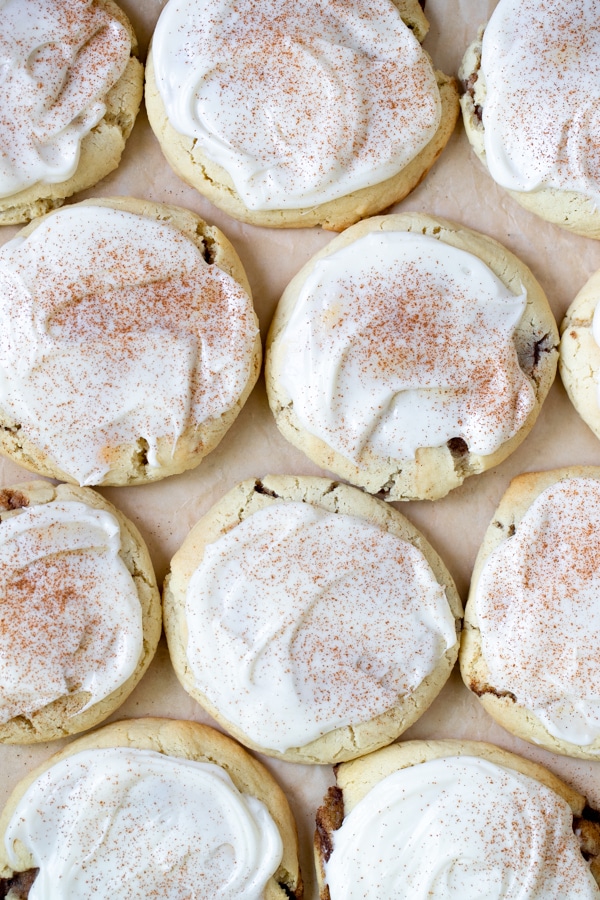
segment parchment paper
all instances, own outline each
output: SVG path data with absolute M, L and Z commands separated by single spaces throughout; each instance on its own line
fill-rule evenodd
M 527 263 L 543 286 L 559 323 L 575 294 L 600 265 L 600 243 L 566 233 L 524 211 L 493 183 L 472 153 L 460 122 L 447 148 L 419 188 L 392 211 L 409 210 L 438 214 L 495 237 Z M 241 414 L 218 448 L 195 470 L 148 486 L 106 489 L 101 491 L 137 524 L 148 544 L 161 583 L 170 560 L 191 527 L 210 506 L 241 479 L 274 473 L 327 475 L 281 438 L 274 424 L 261 379 Z M 531 434 L 514 454 L 495 470 L 472 478 L 442 501 L 396 504 L 422 531 L 445 560 L 465 601 L 477 546 L 510 479 L 518 473 L 573 464 L 600 464 L 600 443 L 580 420 L 557 379 Z M 142 109 L 119 169 L 95 188 L 76 197 L 128 195 L 186 206 L 221 228 L 234 244 L 248 273 L 264 338 L 282 289 L 303 264 L 335 235 L 321 230 L 264 230 L 234 221 L 177 179 L 165 162 Z M 465 688 L 457 671 L 428 712 L 403 737 L 484 739 L 543 763 L 587 795 L 594 806 L 600 804 L 600 763 L 576 761 L 553 755 L 512 737 L 494 723 Z M 493 0 L 427 0 L 426 11 L 432 27 L 425 44 L 438 68 L 456 74 L 465 49 L 496 4 Z M 315 811 L 334 776 L 330 767 L 303 767 L 261 757 L 287 793 L 298 824 L 307 900 L 317 898 L 311 847 Z M 214 724 L 178 685 L 163 638 L 156 657 L 137 689 L 111 719 L 152 715 L 187 718 Z M 28 747 L 0 746 L 0 766 L 4 776 L 0 789 L 0 805 L 25 772 L 63 745 L 59 742 Z M 143 60 L 154 25 L 164 4 L 158 0 L 120 0 L 139 36 Z M 3 486 L 31 479 L 32 474 L 4 459 L 0 463 L 0 481 Z M 1 243 L 13 236 L 18 229 L 6 228 L 0 232 Z

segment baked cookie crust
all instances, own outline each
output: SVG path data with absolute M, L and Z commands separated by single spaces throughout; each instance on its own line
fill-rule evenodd
M 262 347 L 256 314 L 252 310 L 256 331 L 251 352 L 251 364 L 247 382 L 235 403 L 222 413 L 200 422 L 194 422 L 179 436 L 175 449 L 171 438 L 161 437 L 157 438 L 156 464 L 151 465 L 147 456 L 147 447 L 142 439 L 116 446 L 108 445 L 105 450 L 105 456 L 111 467 L 97 484 L 114 486 L 145 483 L 183 472 L 198 465 L 205 456 L 215 448 L 235 420 L 254 387 L 260 371 L 262 356 Z M 204 222 L 199 216 L 183 208 L 126 197 L 85 200 L 72 208 L 94 206 L 111 208 L 169 224 L 184 234 L 198 249 L 208 264 L 214 265 L 232 277 L 247 294 L 251 305 L 251 290 L 246 274 L 233 246 L 219 229 Z M 63 470 L 28 436 L 25 428 L 6 414 L 0 417 L 0 451 L 20 465 L 36 473 L 72 483 L 78 483 L 73 475 Z M 48 221 L 51 213 L 32 222 L 18 234 L 25 239 L 43 222 Z
M 298 846 L 296 826 L 285 795 L 265 767 L 256 760 L 234 741 L 212 728 L 195 722 L 148 717 L 141 719 L 120 721 L 76 740 L 30 773 L 14 789 L 0 818 L 0 834 L 4 835 L 11 817 L 20 800 L 30 785 L 44 772 L 60 761 L 83 751 L 98 748 L 129 747 L 153 751 L 169 756 L 190 760 L 213 763 L 224 768 L 239 791 L 255 797 L 264 803 L 277 826 L 283 842 L 283 857 L 278 870 L 268 883 L 264 895 L 265 900 L 301 899 L 304 893 L 298 859 Z M 13 871 L 7 861 L 3 840 L 0 845 L 0 884 L 9 887 L 13 877 L 21 873 L 31 873 L 33 862 L 23 848 L 18 872 Z
M 555 320 L 543 290 L 527 266 L 495 240 L 449 221 L 418 213 L 406 213 L 372 218 L 357 224 L 335 239 L 312 258 L 292 280 L 284 291 L 273 318 L 267 338 L 265 371 L 268 398 L 277 425 L 283 436 L 320 466 L 333 472 L 352 483 L 388 500 L 438 499 L 462 484 L 466 477 L 483 472 L 498 465 L 518 447 L 533 427 L 556 373 L 559 337 Z M 470 451 L 464 440 L 459 438 L 448 441 L 444 446 L 418 448 L 414 459 L 385 458 L 372 452 L 365 463 L 358 467 L 322 440 L 304 429 L 294 410 L 293 401 L 281 385 L 280 376 L 286 364 L 280 338 L 294 310 L 304 283 L 314 270 L 315 264 L 370 233 L 379 231 L 399 231 L 427 235 L 451 246 L 467 251 L 482 260 L 509 290 L 517 294 L 526 288 L 527 304 L 513 338 L 520 367 L 533 388 L 536 402 L 520 429 L 494 452 L 485 456 Z
M 597 759 L 600 751 L 600 738 L 583 746 L 551 734 L 539 717 L 511 692 L 495 687 L 484 654 L 475 600 L 477 588 L 483 570 L 490 555 L 515 534 L 522 519 L 538 496 L 551 486 L 570 479 L 589 478 L 600 482 L 600 467 L 573 466 L 555 470 L 523 474 L 512 480 L 498 507 L 486 532 L 475 562 L 468 601 L 466 605 L 459 660 L 462 677 L 466 685 L 478 698 L 485 710 L 507 731 L 552 752 L 584 759 Z
M 243 482 L 235 487 L 197 523 L 172 561 L 170 572 L 165 581 L 163 597 L 164 624 L 172 662 L 178 678 L 186 691 L 239 741 L 254 750 L 289 761 L 310 764 L 335 763 L 360 756 L 391 742 L 423 714 L 442 688 L 450 674 L 456 658 L 456 646 L 449 648 L 440 658 L 433 672 L 424 679 L 416 689 L 400 698 L 397 705 L 371 720 L 337 728 L 301 747 L 291 748 L 283 752 L 258 745 L 229 721 L 197 687 L 186 654 L 188 631 L 185 612 L 186 591 L 191 577 L 200 563 L 206 547 L 256 512 L 284 502 L 302 502 L 326 511 L 360 518 L 410 543 L 422 553 L 439 584 L 445 587 L 446 595 L 459 634 L 462 605 L 451 577 L 438 555 L 414 526 L 392 507 L 349 486 L 325 479 L 305 476 L 270 476 Z
M 113 0 L 93 0 L 94 5 L 106 11 L 126 28 L 130 35 L 132 44 L 131 55 L 124 72 L 103 99 L 106 106 L 106 112 L 98 124 L 82 139 L 78 165 L 74 174 L 64 182 L 52 183 L 38 182 L 8 197 L 0 198 L 0 225 L 12 225 L 27 222 L 63 205 L 65 199 L 94 185 L 118 167 L 126 142 L 133 128 L 143 95 L 144 67 L 137 57 L 138 49 L 137 38 L 126 15 Z
M 130 574 L 138 596 L 142 615 L 143 645 L 135 670 L 127 680 L 105 698 L 80 712 L 89 700 L 90 694 L 82 689 L 76 690 L 31 713 L 19 715 L 0 725 L 0 742 L 22 744 L 54 740 L 78 733 L 99 724 L 120 706 L 138 683 L 148 667 L 155 653 L 162 629 L 160 597 L 153 568 L 146 545 L 134 524 L 110 503 L 94 490 L 63 484 L 54 485 L 47 482 L 35 481 L 0 489 L 0 523 L 19 515 L 26 509 L 52 502 L 79 502 L 93 509 L 110 512 L 119 522 L 121 547 L 119 555 Z M 106 584 L 106 593 L 110 595 L 112 585 Z
M 594 338 L 592 328 L 594 313 L 600 300 L 600 270 L 592 276 L 579 292 L 568 309 L 561 325 L 561 338 L 559 360 L 559 371 L 564 386 L 573 405 L 583 420 L 600 439 L 600 404 L 598 394 L 598 385 L 600 378 L 600 348 Z
M 423 179 L 441 153 L 454 130 L 459 112 L 458 87 L 455 79 L 435 70 L 436 79 L 440 93 L 442 112 L 440 124 L 433 138 L 408 165 L 395 175 L 376 185 L 358 190 L 337 199 L 314 206 L 293 210 L 249 210 L 234 187 L 231 177 L 222 167 L 208 159 L 201 151 L 197 142 L 178 133 L 171 125 L 156 85 L 152 50 L 149 51 L 146 67 L 145 101 L 150 123 L 167 161 L 178 176 L 234 218 L 248 223 L 271 228 L 302 228 L 320 225 L 327 230 L 340 231 L 363 218 L 380 212 L 407 196 Z M 417 0 L 393 0 L 403 21 L 414 33 L 420 43 L 425 38 L 429 25 Z

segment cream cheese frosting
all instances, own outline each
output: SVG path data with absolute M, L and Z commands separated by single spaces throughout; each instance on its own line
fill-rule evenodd
M 0 722 L 6 722 L 15 716 L 31 714 L 58 698 L 81 690 L 89 693 L 89 698 L 80 712 L 108 696 L 129 678 L 136 668 L 143 650 L 142 612 L 135 584 L 120 555 L 121 543 L 119 522 L 109 511 L 95 509 L 76 501 L 53 502 L 25 509 L 19 514 L 5 519 L 0 525 Z
M 378 900 L 415 900 L 428 897 L 443 900 L 590 900 L 600 897 L 600 892 L 581 853 L 573 828 L 573 813 L 566 802 L 546 786 L 533 779 L 477 757 L 435 759 L 396 772 L 380 781 L 346 816 L 339 830 L 332 832 L 333 851 L 324 871 L 332 900 L 366 900 L 377 896 Z
M 399 698 L 411 693 L 436 667 L 446 651 L 457 644 L 456 627 L 446 596 L 421 552 L 411 544 L 358 517 L 332 513 L 302 502 L 285 502 L 261 509 L 205 547 L 203 558 L 190 579 L 186 596 L 187 660 L 197 688 L 218 709 L 220 714 L 260 746 L 281 751 L 301 746 L 341 726 L 365 722 L 397 705 Z
M 205 156 L 226 171 L 247 208 L 254 210 L 297 209 L 326 202 L 383 181 L 401 171 L 434 136 L 441 118 L 440 96 L 431 63 L 391 0 L 356 0 L 351 4 L 306 0 L 171 0 L 162 12 L 153 37 L 152 54 L 157 87 L 173 129 L 197 142 Z
M 39 181 L 53 183 L 65 181 L 75 173 L 79 160 L 81 141 L 102 119 L 106 110 L 103 99 L 125 70 L 131 51 L 130 35 L 124 25 L 91 0 L 4 0 L 0 5 L 0 123 L 0 197 L 10 196 Z
M 517 526 L 515 534 L 498 546 L 486 560 L 475 590 L 475 606 L 484 657 L 490 681 L 496 691 L 509 691 L 519 705 L 532 710 L 552 736 L 581 745 L 589 745 L 600 737 L 600 676 L 597 659 L 600 648 L 600 613 L 597 606 L 600 589 L 597 536 L 600 532 L 600 483 L 594 479 L 578 477 L 561 481 L 543 491 L 531 505 Z
M 121 747 L 82 751 L 55 764 L 36 779 L 20 801 L 6 829 L 5 842 L 9 865 L 19 865 L 13 848 L 16 842 L 23 844 L 39 871 L 29 894 L 29 900 L 77 900 L 84 896 L 107 900 L 120 896 L 135 900 L 159 897 L 205 900 L 262 900 L 267 881 L 275 873 L 282 856 L 282 844 L 278 829 L 263 802 L 238 790 L 224 769 L 214 764 L 166 756 L 153 751 Z
M 414 459 L 418 448 L 443 446 L 449 439 L 462 438 L 472 452 L 487 456 L 518 431 L 535 405 L 534 389 L 519 367 L 513 335 L 526 307 L 526 291 L 515 296 L 478 257 L 428 236 L 412 232 L 373 232 L 317 261 L 301 288 L 289 320 L 271 350 L 278 381 L 302 427 L 358 466 L 369 452 L 390 459 Z
M 481 71 L 486 86 L 483 117 L 486 163 L 494 179 L 505 188 L 526 192 L 544 187 L 575 191 L 600 202 L 600 37 L 597 0 L 501 0 L 486 26 L 482 42 Z
M 236 403 L 250 378 L 257 329 L 251 300 L 241 286 L 218 266 L 207 264 L 196 246 L 182 232 L 164 222 L 107 207 L 79 206 L 58 211 L 43 221 L 26 237 L 18 236 L 0 249 L 0 408 L 56 465 L 83 484 L 98 484 L 110 468 L 110 449 L 145 444 L 150 468 L 159 466 L 156 443 L 160 437 L 170 442 L 173 453 L 183 432 L 220 415 Z

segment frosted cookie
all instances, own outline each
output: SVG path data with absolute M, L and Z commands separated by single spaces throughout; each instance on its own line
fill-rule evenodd
M 234 218 L 268 227 L 307 227 L 320 225 L 337 231 L 402 199 L 422 180 L 448 141 L 459 113 L 456 81 L 436 70 L 420 45 L 429 27 L 417 0 L 355 0 L 352 5 L 315 0 L 172 0 L 164 9 L 156 27 L 147 64 L 146 103 L 149 119 L 167 160 L 178 175 Z
M 572 403 L 579 414 L 596 436 L 600 438 L 600 311 L 600 271 L 598 271 L 588 281 L 577 295 L 569 308 L 561 325 L 561 338 L 559 360 L 559 369 L 562 381 Z
M 26 884 L 31 897 L 59 899 L 89 896 L 103 900 L 126 896 L 129 900 L 147 900 L 151 897 L 192 897 L 201 900 L 301 900 L 303 892 L 299 868 L 296 829 L 286 798 L 268 771 L 230 739 L 211 728 L 192 722 L 150 718 L 118 722 L 77 740 L 35 770 L 16 786 L 0 818 L 0 890 Z
M 500 900 L 518 897 L 522 900 L 589 900 L 600 897 L 600 830 L 597 812 L 587 806 L 586 799 L 545 768 L 492 745 L 478 742 L 450 741 L 411 741 L 394 745 L 336 768 L 337 785 L 330 789 L 323 806 L 318 810 L 315 846 L 321 900 L 359 900 L 390 897 L 407 900 L 425 896 L 434 900 Z
M 495 181 L 526 209 L 557 225 L 587 237 L 600 238 L 600 187 L 598 146 L 600 139 L 600 37 L 597 26 L 598 8 L 596 0 L 583 0 L 575 4 L 568 0 L 500 0 L 489 21 L 466 52 L 459 74 L 466 90 L 461 100 L 466 133 L 475 152 Z
M 257 380 L 261 358 L 261 343 L 247 279 L 236 253 L 222 233 L 187 210 L 126 198 L 90 201 L 65 208 L 32 223 L 0 250 L 0 451 L 34 472 L 81 484 L 122 485 L 152 481 L 193 468 L 219 442 L 236 417 Z
M 600 651 L 600 616 L 597 611 L 600 594 L 600 468 L 574 467 L 547 472 L 523 475 L 513 480 L 502 500 L 487 531 L 475 565 L 465 619 L 466 626 L 460 656 L 462 676 L 469 688 L 478 695 L 485 709 L 508 731 L 554 752 L 585 758 L 598 758 L 600 751 L 600 675 L 597 662 Z
M 352 758 L 391 742 L 423 713 L 444 685 L 456 658 L 462 606 L 448 571 L 420 533 L 399 512 L 351 487 L 320 478 L 275 476 L 240 483 L 200 520 L 173 559 L 163 596 L 165 630 L 175 671 L 185 690 L 239 740 L 255 750 L 300 763 L 329 763 Z
M 524 264 L 494 240 L 444 220 L 410 213 L 374 218 L 351 227 L 312 258 L 289 283 L 277 307 L 267 340 L 266 377 L 269 402 L 281 434 L 319 465 L 353 483 L 390 500 L 441 498 L 467 477 L 497 465 L 519 445 L 532 428 L 556 372 L 558 335 L 555 321 L 542 288 Z
M 0 489 L 0 742 L 27 743 L 46 741 L 77 733 L 98 724 L 122 704 L 144 674 L 156 650 L 161 630 L 160 597 L 148 551 L 136 527 L 106 500 L 91 489 L 38 481 Z
M 117 167 L 137 114 L 143 92 L 143 67 L 136 58 L 137 40 L 127 17 L 112 0 L 6 0 L 0 8 L 0 49 L 3 63 L 0 80 L 0 224 L 13 224 L 27 221 L 61 205 L 72 194 L 92 186 Z

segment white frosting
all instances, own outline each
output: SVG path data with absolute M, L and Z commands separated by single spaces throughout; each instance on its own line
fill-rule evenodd
M 225 169 L 248 209 L 296 209 L 318 204 L 383 181 L 403 169 L 435 135 L 441 116 L 441 103 L 432 64 L 390 0 L 356 0 L 351 4 L 310 0 L 171 0 L 162 12 L 154 34 L 152 48 L 157 88 L 174 130 L 197 141 L 205 156 Z
M 80 206 L 62 209 L 41 223 L 27 238 L 18 237 L 0 248 L 0 405 L 4 415 L 21 426 L 29 439 L 65 471 L 84 484 L 98 484 L 110 468 L 113 448 L 146 443 L 149 467 L 158 467 L 157 440 L 166 437 L 175 452 L 178 438 L 188 428 L 222 414 L 236 403 L 250 377 L 256 326 L 251 300 L 233 278 L 214 265 L 207 264 L 194 244 L 178 230 L 162 222 L 108 208 Z
M 586 746 L 600 737 L 600 671 L 598 665 L 600 650 L 600 574 L 595 536 L 600 533 L 600 482 L 590 478 L 565 479 L 546 489 L 531 505 L 519 523 L 514 535 L 497 547 L 484 564 L 475 593 L 475 606 L 481 635 L 483 654 L 494 690 L 513 693 L 518 704 L 532 710 L 553 736 Z
M 428 236 L 409 232 L 372 232 L 318 261 L 302 286 L 290 319 L 276 342 L 277 378 L 303 428 L 358 465 L 370 452 L 391 459 L 414 458 L 418 448 L 444 445 L 449 439 L 461 437 L 472 452 L 489 455 L 520 429 L 536 402 L 532 386 L 520 369 L 512 337 L 526 306 L 526 292 L 514 296 L 479 258 Z
M 351 811 L 333 836 L 333 852 L 324 869 L 332 900 L 415 900 L 428 897 L 440 900 L 591 900 L 600 894 L 573 831 L 573 815 L 567 803 L 547 787 L 519 773 L 474 757 L 436 759 L 398 771 L 380 781 Z
M 597 202 L 600 198 L 600 38 L 598 30 L 598 0 L 501 0 L 486 27 L 483 38 L 481 66 L 486 88 L 483 116 L 486 163 L 494 179 L 504 187 L 518 191 L 534 191 L 542 187 L 578 191 Z
M 53 502 L 24 509 L 20 514 L 9 517 L 0 524 L 0 722 L 5 722 L 15 716 L 31 714 L 60 697 L 83 690 L 91 695 L 82 710 L 102 700 L 124 683 L 135 670 L 143 650 L 142 613 L 135 584 L 120 556 L 121 542 L 119 523 L 111 513 L 73 501 Z
M 62 182 L 73 175 L 78 165 L 81 141 L 102 119 L 106 110 L 103 99 L 122 74 L 130 57 L 131 43 L 127 28 L 90 0 L 3 0 L 0 4 L 0 122 L 0 197 L 9 196 L 39 181 L 50 183 Z
M 156 897 L 184 900 L 193 896 L 197 900 L 262 900 L 267 881 L 276 871 L 283 854 L 280 833 L 263 802 L 239 792 L 224 769 L 213 764 L 165 756 L 153 751 L 124 748 L 85 750 L 56 764 L 39 776 L 20 801 L 6 830 L 5 845 L 10 866 L 18 863 L 13 847 L 17 840 L 26 848 L 39 872 L 29 894 L 29 900 L 80 900 L 83 896 L 106 900 L 118 897 L 140 900 Z
M 261 746 L 282 751 L 305 744 L 340 726 L 365 722 L 396 705 L 403 696 L 410 694 L 437 665 L 446 650 L 456 645 L 456 626 L 444 592 L 420 551 L 407 542 L 357 517 L 336 514 L 299 502 L 287 502 L 263 508 L 206 547 L 202 561 L 189 581 L 185 609 L 188 634 L 187 657 L 197 688 L 230 721 Z

